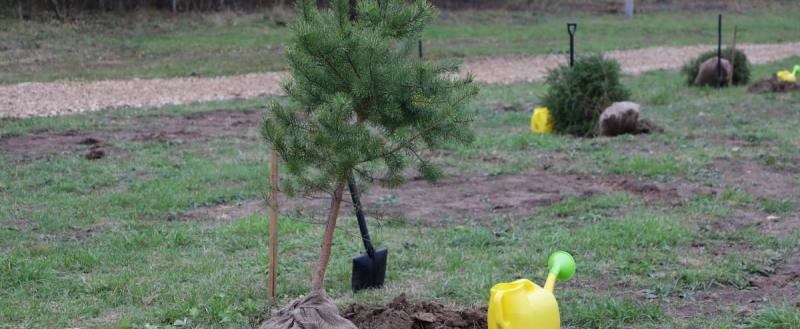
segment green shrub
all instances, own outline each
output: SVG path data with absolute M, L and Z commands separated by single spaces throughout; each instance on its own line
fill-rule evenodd
M 750 79 L 750 63 L 745 53 L 737 48 L 734 65 L 733 85 L 746 85 Z M 702 54 L 693 60 L 684 65 L 682 71 L 686 76 L 688 85 L 693 85 L 699 71 L 699 68 L 702 63 L 711 58 L 714 58 L 718 55 L 716 49 Z M 731 48 L 726 48 L 722 50 L 722 58 L 730 61 Z
M 549 72 L 547 79 L 548 89 L 543 102 L 549 109 L 555 121 L 555 128 L 557 132 L 584 136 L 593 134 L 599 117 L 603 110 L 615 102 L 627 100 L 631 93 L 619 82 L 620 66 L 616 61 L 603 58 L 600 54 L 577 59 L 574 66 L 563 65 Z

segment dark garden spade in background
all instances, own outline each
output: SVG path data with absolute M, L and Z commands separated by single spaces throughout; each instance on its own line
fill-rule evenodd
M 348 184 L 352 200 L 354 205 L 360 232 L 366 251 L 366 253 L 353 258 L 353 268 L 351 282 L 352 288 L 354 292 L 371 288 L 379 288 L 383 286 L 385 278 L 388 252 L 386 248 L 375 250 L 370 237 L 363 209 L 359 196 L 355 180 L 351 172 L 348 179 Z
M 570 40 L 569 43 L 570 43 L 569 58 L 569 64 L 570 66 L 574 66 L 575 59 L 574 40 L 575 35 L 577 28 L 577 24 L 575 23 L 567 23 L 567 28 Z

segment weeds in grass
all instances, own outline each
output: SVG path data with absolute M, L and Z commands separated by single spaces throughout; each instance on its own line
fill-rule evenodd
M 797 210 L 797 205 L 795 201 L 786 199 L 763 198 L 759 200 L 760 207 L 766 212 L 772 214 L 785 214 L 793 212 Z
M 645 323 L 657 323 L 663 320 L 665 316 L 662 310 L 657 305 L 641 303 L 629 300 L 609 298 L 594 298 L 583 302 L 573 303 L 564 307 L 562 312 L 565 324 L 583 328 L 618 328 Z
M 786 306 L 775 306 L 763 310 L 747 320 L 747 328 L 752 329 L 795 329 L 800 328 L 800 312 L 797 308 Z
M 612 159 L 608 169 L 611 174 L 644 176 L 651 177 L 665 177 L 679 175 L 686 173 L 688 169 L 688 165 L 682 162 L 678 159 L 666 156 L 648 156 L 637 155 L 632 157 L 623 157 Z

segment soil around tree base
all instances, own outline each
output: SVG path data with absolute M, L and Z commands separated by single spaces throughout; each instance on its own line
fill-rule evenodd
M 748 88 L 748 92 L 753 93 L 780 93 L 796 91 L 800 91 L 800 83 L 790 82 L 785 81 L 781 80 L 775 76 L 771 76 L 773 77 L 767 79 L 763 79 L 755 83 Z
M 486 307 L 476 306 L 461 308 L 452 307 L 433 302 L 412 303 L 407 300 L 406 295 L 402 294 L 386 305 L 372 305 L 368 306 L 357 304 L 350 305 L 342 312 L 342 316 L 353 322 L 358 328 L 365 329 L 483 329 L 487 327 L 486 318 Z

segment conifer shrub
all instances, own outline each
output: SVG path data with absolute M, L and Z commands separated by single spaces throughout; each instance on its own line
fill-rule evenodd
M 746 85 L 750 80 L 750 63 L 745 53 L 741 50 L 737 49 L 736 52 L 733 71 L 733 85 Z M 699 71 L 700 65 L 707 60 L 711 58 L 716 58 L 717 54 L 717 50 L 711 50 L 700 55 L 696 58 L 690 61 L 683 66 L 682 71 L 685 74 L 687 83 L 689 86 L 693 85 Z M 731 49 L 725 47 L 722 51 L 722 58 L 730 61 Z
M 292 36 L 286 52 L 292 78 L 284 87 L 289 100 L 288 104 L 272 103 L 263 123 L 262 135 L 284 161 L 288 177 L 282 180 L 282 191 L 300 194 L 315 192 L 329 192 L 332 196 L 323 243 L 312 284 L 312 290 L 322 289 L 343 192 L 350 174 L 396 186 L 404 181 L 404 168 L 415 165 L 422 177 L 434 181 L 442 173 L 427 157 L 426 149 L 447 145 L 471 142 L 474 137 L 469 125 L 475 114 L 465 106 L 479 91 L 471 77 L 459 77 L 459 63 L 423 61 L 416 56 L 416 43 L 422 31 L 435 16 L 435 10 L 427 0 L 359 0 L 352 13 L 349 0 L 333 0 L 329 9 L 319 9 L 315 0 L 297 0 L 297 21 L 291 24 Z
M 592 55 L 577 59 L 573 67 L 566 64 L 550 71 L 546 80 L 548 88 L 544 98 L 544 104 L 548 107 L 555 122 L 555 128 L 556 132 L 583 136 L 593 135 L 599 118 L 603 110 L 615 102 L 627 100 L 631 93 L 620 81 L 621 68 L 615 60 L 607 59 L 600 55 Z

